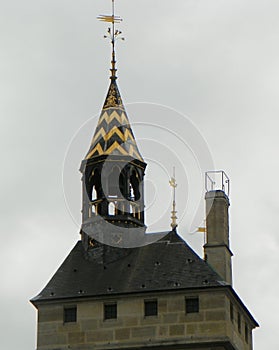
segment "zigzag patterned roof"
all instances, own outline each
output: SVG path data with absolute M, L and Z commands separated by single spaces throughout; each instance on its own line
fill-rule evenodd
M 127 114 L 124 108 L 120 94 L 115 80 L 112 80 L 108 92 L 91 144 L 90 148 L 86 156 L 85 160 L 104 155 L 119 155 L 130 156 L 141 161 L 144 161 L 139 151 L 130 125 Z

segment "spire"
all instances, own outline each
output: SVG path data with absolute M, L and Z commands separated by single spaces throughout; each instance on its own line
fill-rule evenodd
M 127 114 L 123 105 L 119 90 L 115 80 L 112 80 L 109 87 L 108 91 L 98 123 L 88 152 L 85 158 L 87 160 L 100 156 L 109 156 L 113 155 L 120 156 L 128 156 L 139 161 L 144 162 L 136 143 L 134 135 L 129 122 Z
M 86 250 L 93 249 L 97 242 L 101 242 L 107 245 L 121 245 L 126 246 L 143 236 L 146 228 L 144 221 L 144 179 L 146 164 L 139 152 L 131 126 L 128 119 L 116 81 L 116 72 L 115 45 L 116 40 L 121 39 L 121 32 L 115 28 L 115 24 L 121 21 L 120 17 L 115 16 L 114 5 L 114 0 L 112 0 L 112 15 L 102 15 L 97 18 L 102 21 L 111 23 L 111 27 L 109 28 L 105 37 L 110 39 L 112 47 L 111 71 L 110 84 L 89 150 L 81 164 L 82 182 L 83 182 L 82 225 L 81 231 L 83 244 Z
M 113 155 L 120 156 L 128 156 L 139 161 L 143 162 L 143 159 L 139 151 L 129 122 L 127 114 L 124 107 L 116 81 L 116 74 L 115 43 L 118 39 L 123 39 L 121 36 L 121 31 L 115 29 L 115 23 L 119 23 L 123 20 L 120 17 L 115 15 L 115 9 L 114 4 L 115 0 L 112 0 L 112 15 L 101 15 L 97 18 L 102 21 L 111 23 L 111 28 L 109 28 L 105 37 L 110 39 L 112 47 L 111 74 L 111 81 L 98 123 L 88 152 L 85 158 L 87 160 L 100 156 L 109 156 Z
M 104 37 L 110 39 L 111 44 L 112 48 L 111 69 L 111 75 L 110 79 L 114 82 L 117 78 L 116 73 L 117 69 L 116 68 L 115 47 L 116 41 L 120 39 L 120 40 L 124 40 L 123 36 L 122 38 L 121 36 L 122 32 L 117 29 L 115 29 L 115 23 L 119 23 L 123 20 L 120 17 L 115 15 L 115 0 L 111 0 L 112 2 L 112 15 L 101 15 L 97 17 L 100 21 L 111 23 L 111 27 L 108 28 L 107 33 Z
M 175 177 L 175 167 L 173 167 L 173 176 L 170 180 L 169 183 L 173 190 L 173 199 L 171 215 L 171 225 L 172 229 L 174 229 L 178 226 L 176 221 L 177 219 L 176 212 L 177 214 L 176 207 L 176 202 L 175 193 L 177 185 Z

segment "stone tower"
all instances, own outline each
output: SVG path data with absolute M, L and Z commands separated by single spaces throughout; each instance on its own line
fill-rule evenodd
M 200 258 L 178 234 L 175 225 L 171 231 L 145 234 L 144 207 L 144 174 L 146 166 L 137 146 L 116 82 L 115 55 L 113 42 L 111 82 L 89 150 L 81 164 L 82 182 L 82 213 L 81 238 L 43 290 L 31 300 L 38 313 L 37 350 L 69 350 L 158 349 L 253 350 L 252 331 L 258 325 L 233 288 L 231 273 L 231 252 L 229 246 L 228 196 L 222 191 L 210 191 L 206 193 L 207 223 L 207 241 L 204 247 L 205 259 Z M 114 28 L 117 17 L 107 16 L 112 23 L 112 40 L 117 33 Z

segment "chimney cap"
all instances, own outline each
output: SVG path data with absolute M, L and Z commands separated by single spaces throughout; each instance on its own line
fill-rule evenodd
M 219 191 L 223 192 L 228 196 L 229 196 L 230 186 L 230 180 L 227 174 L 222 170 L 215 170 L 211 171 L 207 171 L 205 174 L 205 188 L 207 192 L 214 191 Z
M 228 206 L 230 204 L 229 202 L 229 198 L 225 192 L 221 190 L 210 190 L 205 193 L 205 198 L 206 200 L 211 199 L 224 199 L 228 202 Z

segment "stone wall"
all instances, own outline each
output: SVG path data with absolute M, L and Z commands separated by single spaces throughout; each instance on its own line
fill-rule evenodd
M 202 344 L 210 342 L 230 341 L 237 346 L 237 350 L 251 350 L 251 336 L 249 332 L 249 342 L 245 341 L 244 319 L 242 315 L 242 332 L 238 333 L 238 326 L 236 316 L 232 322 L 230 315 L 230 302 L 224 291 L 201 291 L 190 293 L 176 293 L 122 297 L 112 297 L 100 300 L 79 300 L 57 304 L 42 305 L 38 307 L 38 350 L 63 350 L 67 349 L 82 350 L 125 348 L 140 346 L 183 344 Z M 144 316 L 144 300 L 151 297 L 158 299 L 158 316 Z M 104 302 L 112 302 L 117 302 L 117 319 L 104 320 Z M 63 313 L 64 307 L 77 305 L 77 322 L 63 323 Z M 185 297 L 199 297 L 199 312 L 186 314 L 185 309 Z M 234 310 L 238 310 L 236 305 Z

